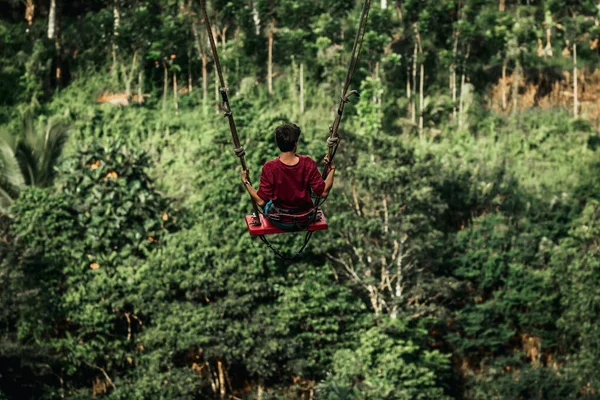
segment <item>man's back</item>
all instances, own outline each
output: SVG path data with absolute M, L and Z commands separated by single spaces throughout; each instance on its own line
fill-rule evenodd
M 279 157 L 266 163 L 263 167 L 260 179 L 260 187 L 257 195 L 266 202 L 272 200 L 274 204 L 281 208 L 288 209 L 308 209 L 314 206 L 311 199 L 310 188 L 318 196 L 322 195 L 325 188 L 325 182 L 318 170 L 316 162 L 307 156 L 297 155 L 299 159 L 295 165 L 288 165 L 283 163 Z

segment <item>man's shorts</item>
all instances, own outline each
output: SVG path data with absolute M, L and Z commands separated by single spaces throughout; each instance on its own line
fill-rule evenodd
M 284 209 L 277 207 L 270 199 L 263 208 L 263 215 L 274 225 L 280 229 L 289 232 L 306 230 L 311 223 L 314 222 L 315 218 L 316 209 Z

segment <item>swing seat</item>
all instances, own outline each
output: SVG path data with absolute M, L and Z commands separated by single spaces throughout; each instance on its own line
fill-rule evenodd
M 285 231 L 277 227 L 261 214 L 259 215 L 260 221 L 260 225 L 253 225 L 255 216 L 251 215 L 246 216 L 245 219 L 249 232 L 251 236 L 261 236 L 265 235 L 290 233 L 295 231 Z M 310 231 L 308 232 L 326 230 L 328 229 L 327 222 L 323 213 L 322 210 L 319 210 L 314 222 L 309 225 L 307 229 L 301 231 Z

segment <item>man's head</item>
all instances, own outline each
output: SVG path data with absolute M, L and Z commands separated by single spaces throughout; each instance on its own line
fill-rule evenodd
M 301 129 L 297 125 L 293 124 L 284 124 L 275 129 L 275 137 L 277 145 L 282 152 L 287 152 L 294 151 L 297 145 L 297 143 L 301 134 Z

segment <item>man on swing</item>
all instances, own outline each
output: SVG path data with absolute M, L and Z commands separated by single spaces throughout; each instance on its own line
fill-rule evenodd
M 304 229 L 312 219 L 311 211 L 314 207 L 310 190 L 317 196 L 326 198 L 333 185 L 335 168 L 332 161 L 328 166 L 329 170 L 326 180 L 323 180 L 315 161 L 307 156 L 296 154 L 301 129 L 294 124 L 285 124 L 275 129 L 275 139 L 280 151 L 279 157 L 267 162 L 263 167 L 258 191 L 251 186 L 248 177 L 248 171 L 242 170 L 242 180 L 249 194 L 258 206 L 262 207 L 265 215 L 274 225 L 284 230 Z M 298 214 L 298 218 L 290 217 Z

